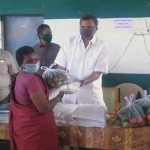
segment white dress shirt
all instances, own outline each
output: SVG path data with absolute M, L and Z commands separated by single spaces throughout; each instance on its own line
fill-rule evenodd
M 81 38 L 81 36 L 76 36 L 71 38 L 68 42 L 62 46 L 54 62 L 68 70 L 70 76 L 78 80 L 83 80 L 89 76 L 94 72 L 92 71 L 97 71 L 103 73 L 107 73 L 108 71 L 108 50 L 106 45 L 103 41 L 98 39 L 97 37 L 93 37 L 93 38 L 89 43 L 87 47 L 85 48 L 84 44 Z M 76 93 L 69 95 L 65 95 L 64 97 L 64 101 L 78 103 L 95 104 L 99 104 L 103 106 L 105 106 L 105 104 L 103 100 L 102 88 L 101 87 L 102 78 L 102 74 L 101 74 L 99 79 L 82 87 L 80 91 Z
M 15 73 L 17 73 L 17 70 L 15 62 L 12 56 L 8 51 L 1 49 L 0 50 L 0 101 L 7 97 L 10 92 L 10 81 L 11 83 L 10 78 L 10 76 L 14 74 Z

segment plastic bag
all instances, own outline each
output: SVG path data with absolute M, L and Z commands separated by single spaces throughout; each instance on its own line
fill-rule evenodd
M 145 119 L 145 114 L 142 108 L 142 107 L 135 103 L 134 104 L 133 98 L 134 100 L 134 95 L 132 94 L 128 97 L 130 98 L 126 97 L 125 98 L 125 99 L 127 103 L 127 105 L 120 109 L 119 113 L 118 111 L 118 116 L 119 116 L 122 122 L 129 122 L 132 127 L 143 126 L 146 124 Z
M 60 92 L 64 92 L 66 94 L 71 94 L 75 92 L 79 91 L 80 85 L 80 83 L 74 80 L 68 76 L 67 72 L 64 71 L 59 69 L 54 69 L 48 68 L 44 66 L 43 66 L 40 68 L 46 71 L 43 73 L 43 77 L 49 89 L 49 100 L 51 100 L 58 96 L 58 95 Z
M 57 88 L 61 87 L 61 86 L 69 83 L 69 82 L 68 78 L 69 80 L 67 73 L 65 71 L 58 69 L 51 69 L 44 66 L 41 66 L 41 69 L 45 70 L 45 71 L 42 76 L 43 76 L 44 79 L 49 89 Z
M 137 99 L 139 100 L 134 101 L 134 103 L 141 107 L 142 107 L 142 108 L 145 113 L 145 117 L 147 120 L 149 126 L 150 124 L 150 95 L 147 95 L 146 93 L 145 98 Z
M 136 104 L 142 107 L 144 111 L 147 111 L 148 108 L 150 108 L 150 96 L 148 96 L 144 98 L 141 98 L 137 100 L 134 101 L 134 104 Z

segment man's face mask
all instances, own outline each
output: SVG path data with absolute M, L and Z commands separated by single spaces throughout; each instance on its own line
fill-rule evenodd
M 96 27 L 80 27 L 80 32 L 81 36 L 85 39 L 90 40 L 92 39 L 97 29 Z
M 24 71 L 28 73 L 36 73 L 38 70 L 40 66 L 40 62 L 35 63 L 37 64 L 25 64 L 24 67 Z
M 44 41 L 49 44 L 52 40 L 52 34 L 43 34 L 45 35 L 41 35 L 43 36 L 41 37 L 43 41 Z

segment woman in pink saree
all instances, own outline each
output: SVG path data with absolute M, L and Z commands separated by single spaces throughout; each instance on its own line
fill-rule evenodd
M 59 150 L 56 127 L 53 112 L 53 108 L 58 101 L 62 98 L 62 94 L 61 94 L 50 102 L 48 100 L 48 91 L 47 86 L 44 81 L 40 75 L 36 74 L 39 68 L 39 64 L 37 56 L 33 48 L 28 46 L 25 46 L 18 49 L 16 53 L 16 59 L 18 64 L 20 68 L 20 72 L 18 73 L 13 81 L 11 88 L 11 94 L 9 126 L 10 142 L 11 150 Z

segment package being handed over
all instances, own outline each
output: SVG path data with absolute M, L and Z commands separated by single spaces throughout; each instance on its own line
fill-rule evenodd
M 73 81 L 72 79 L 72 82 L 69 76 L 68 76 L 67 72 L 64 71 L 59 69 L 54 69 L 48 68 L 44 66 L 43 66 L 40 68 L 46 71 L 43 73 L 43 77 L 49 89 L 50 94 L 49 95 L 49 100 L 51 100 L 55 98 L 61 91 L 65 93 L 66 94 L 73 94 L 71 93 L 78 91 L 80 87 L 80 83 L 78 82 Z
M 42 66 L 41 69 L 45 70 L 45 71 L 42 76 L 43 76 L 44 79 L 49 89 L 58 88 L 59 88 L 63 85 L 68 84 L 69 80 L 68 82 L 68 77 L 66 72 L 62 70 L 58 69 L 51 69 L 44 66 Z

